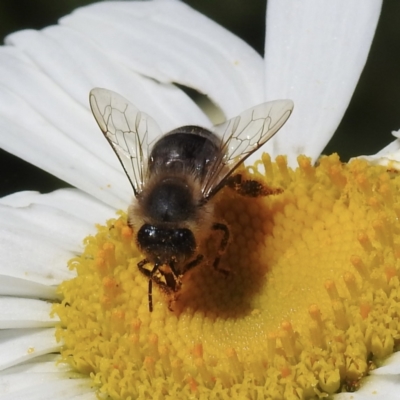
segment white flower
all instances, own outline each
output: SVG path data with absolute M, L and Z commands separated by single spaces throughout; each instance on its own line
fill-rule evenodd
M 0 53 L 0 147 L 65 180 L 78 189 L 63 189 L 47 195 L 30 192 L 16 193 L 0 200 L 0 255 L 0 370 L 0 399 L 96 398 L 88 380 L 55 363 L 59 346 L 54 337 L 55 319 L 49 318 L 50 300 L 56 299 L 56 285 L 73 275 L 66 268 L 66 261 L 82 251 L 81 239 L 94 231 L 94 225 L 112 216 L 116 209 L 127 209 L 133 192 L 112 151 L 98 130 L 88 107 L 88 92 L 94 87 L 104 87 L 120 93 L 157 120 L 164 132 L 184 124 L 212 125 L 206 115 L 174 83 L 185 85 L 207 95 L 228 118 L 258 103 L 279 98 L 289 98 L 295 102 L 295 112 L 280 133 L 262 149 L 272 155 L 287 154 L 289 163 L 294 164 L 297 155 L 304 153 L 316 159 L 336 129 L 347 106 L 365 62 L 379 15 L 381 2 L 359 0 L 326 2 L 286 0 L 269 0 L 267 13 L 266 62 L 243 41 L 179 1 L 158 1 L 145 2 L 104 2 L 85 7 L 60 20 L 59 25 L 39 31 L 26 30 L 10 35 Z M 377 369 L 358 393 L 337 395 L 339 399 L 396 398 L 398 391 L 399 356 L 394 355 L 386 368 Z

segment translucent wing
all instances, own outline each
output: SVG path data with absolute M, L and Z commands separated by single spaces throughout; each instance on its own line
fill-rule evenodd
M 221 154 L 220 159 L 216 161 L 204 181 L 202 190 L 205 198 L 210 198 L 224 185 L 224 181 L 243 161 L 264 144 L 282 127 L 292 113 L 294 103 L 290 100 L 277 100 L 261 104 L 245 111 L 238 116 L 227 121 L 222 124 L 215 126 L 213 130 L 221 140 Z
M 148 115 L 140 111 L 126 99 L 120 95 L 107 89 L 96 88 L 90 91 L 89 99 L 92 112 L 98 124 L 120 161 L 124 170 L 130 181 L 136 197 L 142 191 L 147 177 L 147 170 L 149 151 L 149 137 L 156 137 L 160 136 L 162 132 L 156 122 Z

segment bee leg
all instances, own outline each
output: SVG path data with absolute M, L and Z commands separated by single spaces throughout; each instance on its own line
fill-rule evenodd
M 148 270 L 142 267 L 145 267 L 143 266 L 149 263 L 149 261 L 148 259 L 144 259 L 138 263 L 137 266 L 140 272 L 144 274 L 146 277 L 150 277 L 151 275 L 151 271 Z
M 228 245 L 229 237 L 230 236 L 228 227 L 224 224 L 220 223 L 215 223 L 211 226 L 213 230 L 219 230 L 223 232 L 223 237 L 220 243 L 220 248 L 219 246 L 218 254 L 214 261 L 213 266 L 215 269 L 228 276 L 229 272 L 230 271 L 219 269 L 218 267 L 222 254 L 224 253 L 227 246 Z
M 204 258 L 204 256 L 200 254 L 199 254 L 196 258 L 187 264 L 185 265 L 184 270 L 186 272 L 188 271 L 194 267 L 201 263 Z
M 227 178 L 225 185 L 236 191 L 243 196 L 253 197 L 266 196 L 275 194 L 279 194 L 283 192 L 283 190 L 279 188 L 272 188 L 265 186 L 261 183 L 257 181 L 253 180 L 243 180 L 243 179 L 241 174 L 236 174 Z
M 145 266 L 149 261 L 145 259 L 143 260 L 137 264 L 138 268 L 143 274 L 149 278 L 148 287 L 148 297 L 149 311 L 151 312 L 153 311 L 152 296 L 152 287 L 153 277 L 154 273 L 158 270 L 160 264 L 156 263 L 151 271 L 144 268 L 144 264 Z
M 178 291 L 180 287 L 180 281 L 176 274 L 174 273 L 167 273 L 169 274 L 164 274 L 165 283 L 160 281 L 161 282 L 156 282 L 161 286 L 162 286 L 164 291 L 168 294 Z
M 155 263 L 153 269 L 151 270 L 149 275 L 148 292 L 149 311 L 151 312 L 153 311 L 152 294 L 152 290 L 153 276 L 160 266 L 160 264 L 159 263 Z
M 167 283 L 160 282 L 160 284 L 165 293 L 168 295 L 169 299 L 168 304 L 168 308 L 170 311 L 174 311 L 173 305 L 177 300 L 179 296 L 179 291 L 181 287 L 181 283 L 180 276 L 177 275 L 172 267 L 170 266 L 173 272 L 168 274 L 164 275 L 166 282 Z

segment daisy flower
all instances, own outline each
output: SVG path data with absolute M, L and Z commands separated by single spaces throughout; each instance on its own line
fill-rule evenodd
M 360 158 L 343 165 L 337 155 L 318 158 L 346 109 L 365 62 L 379 16 L 381 2 L 339 0 L 327 3 L 272 0 L 268 2 L 265 60 L 241 40 L 182 3 L 171 0 L 141 2 L 102 2 L 77 10 L 54 26 L 39 31 L 27 30 L 10 35 L 0 53 L 0 146 L 74 186 L 44 195 L 34 192 L 15 193 L 1 199 L 0 330 L 0 399 L 54 399 L 135 398 L 246 398 L 307 399 L 332 395 L 337 399 L 397 398 L 400 360 L 396 352 L 399 336 L 399 214 L 398 140 L 371 159 Z M 277 195 L 253 199 L 243 198 L 226 188 L 215 199 L 215 217 L 228 223 L 233 237 L 221 262 L 232 272 L 226 277 L 206 265 L 184 275 L 182 290 L 173 311 L 168 309 L 168 299 L 156 288 L 153 294 L 154 312 L 148 310 L 146 279 L 136 266 L 142 258 L 125 214 L 134 194 L 126 177 L 89 111 L 88 94 L 93 87 L 104 87 L 122 94 L 140 109 L 155 118 L 165 132 L 182 125 L 213 126 L 208 115 L 179 88 L 185 86 L 206 95 L 228 119 L 257 104 L 282 97 L 294 100 L 296 110 L 281 131 L 253 159 L 254 166 L 242 167 L 242 173 L 281 189 Z M 212 251 L 212 239 L 206 248 Z

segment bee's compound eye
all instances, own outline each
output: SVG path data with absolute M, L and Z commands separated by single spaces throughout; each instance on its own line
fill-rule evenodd
M 171 259 L 180 260 L 190 258 L 194 254 L 196 247 L 196 242 L 193 232 L 186 228 L 180 229 L 171 229 L 159 228 L 149 224 L 145 224 L 140 229 L 137 236 L 138 243 L 144 252 L 156 258 L 159 262 L 166 263 L 170 262 Z

